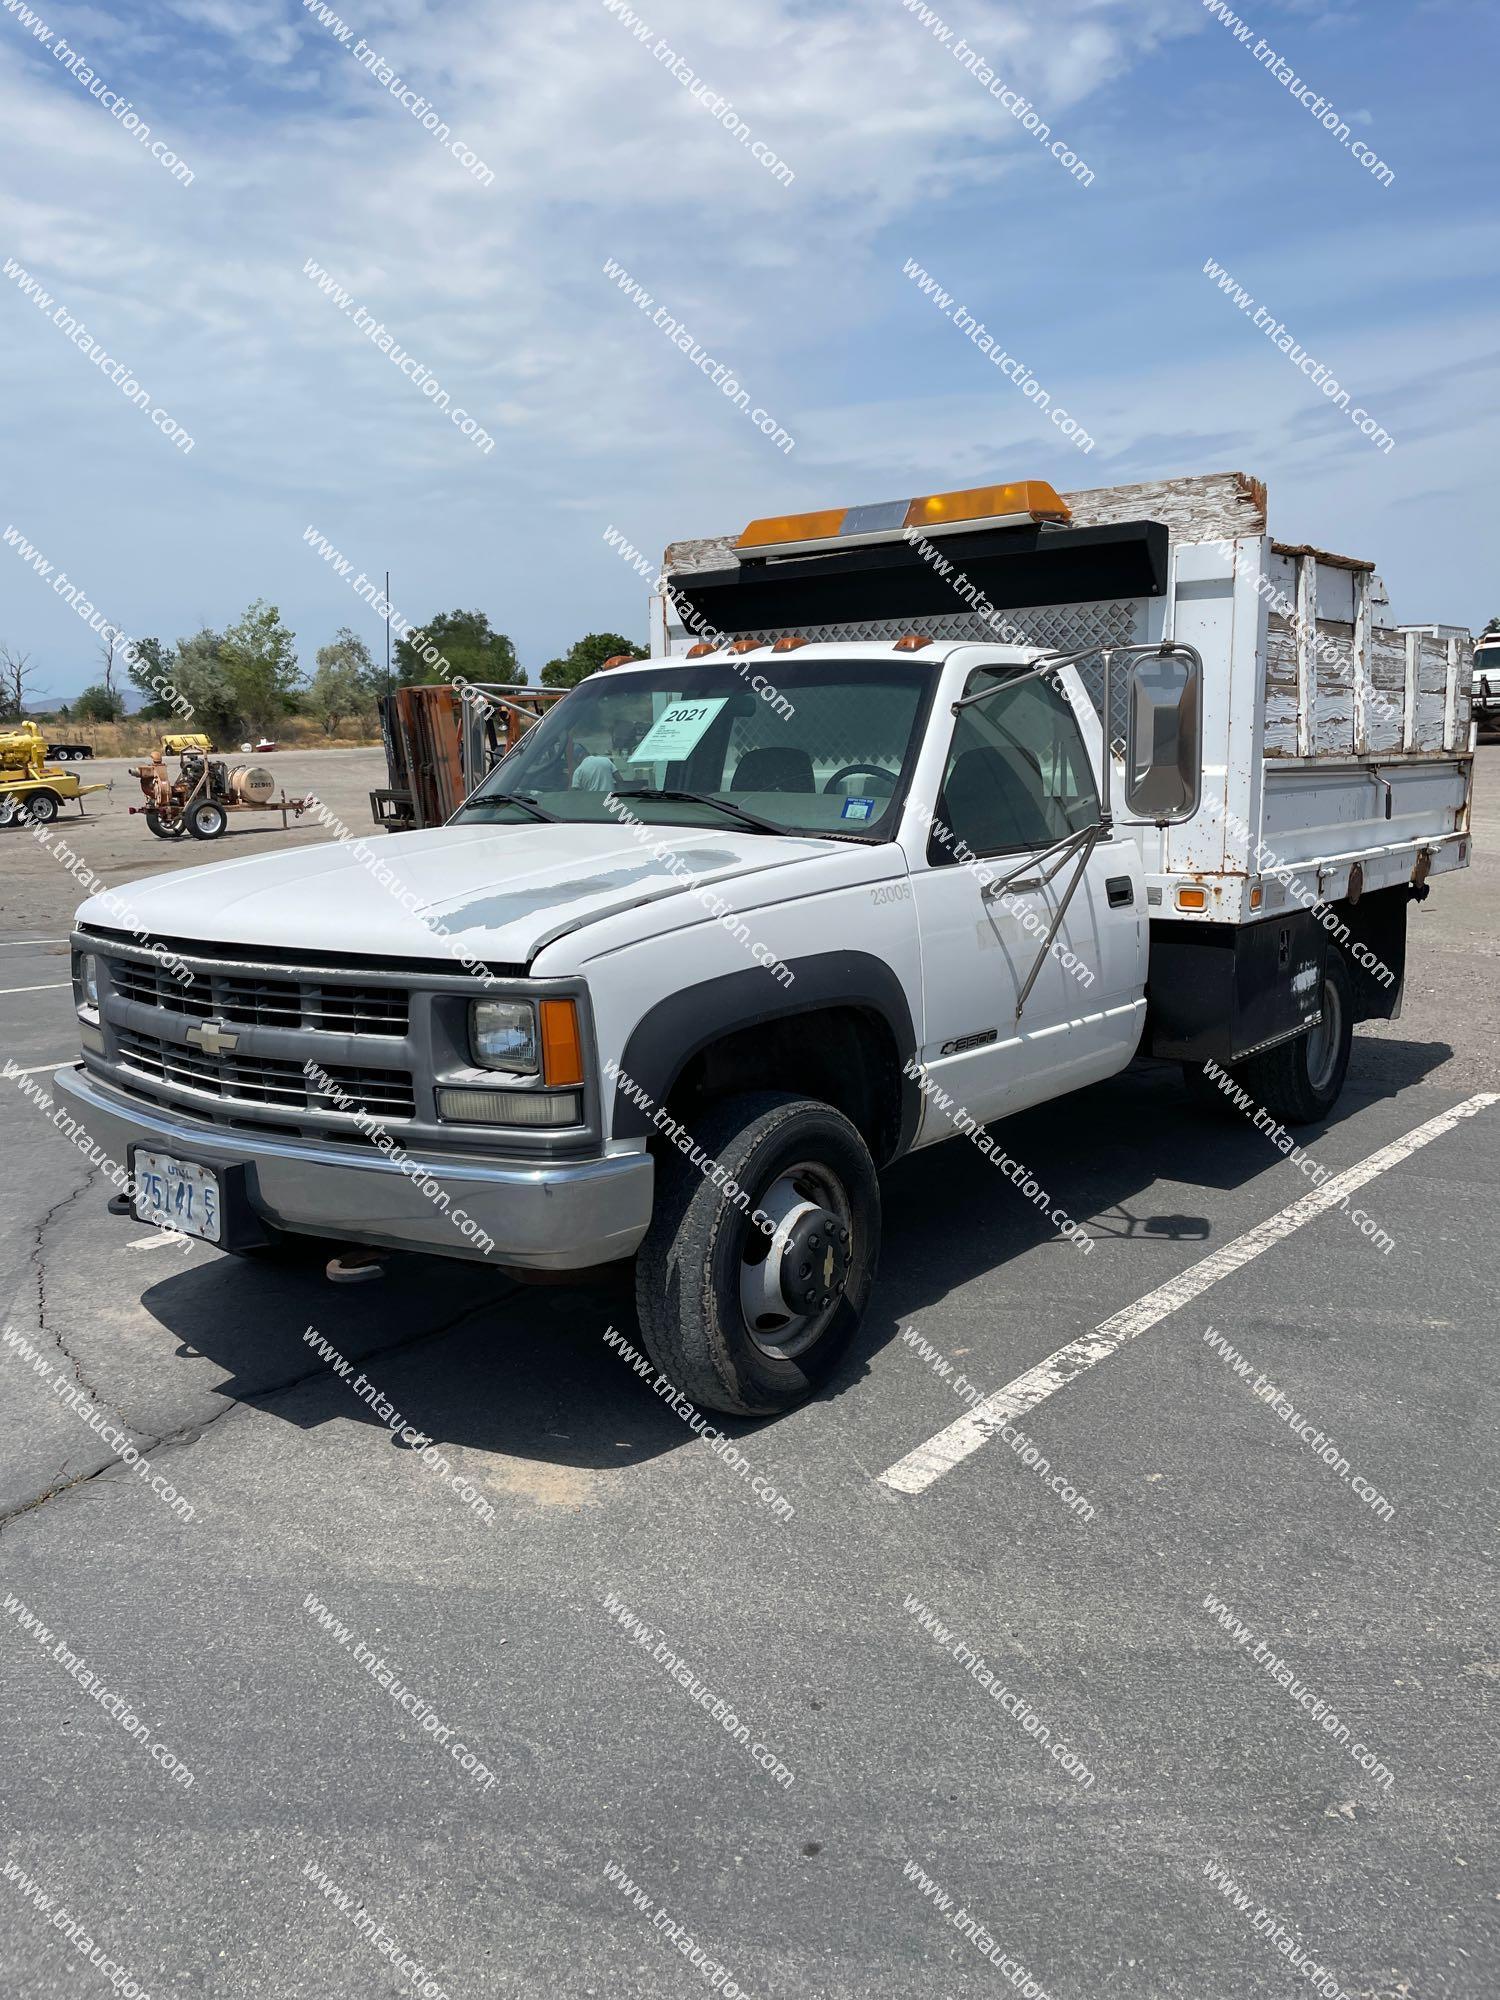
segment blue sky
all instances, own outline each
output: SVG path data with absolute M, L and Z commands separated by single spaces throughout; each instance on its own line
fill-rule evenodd
M 477 5 L 336 1 L 341 16 L 494 173 L 483 186 L 299 0 L 131 0 L 129 7 L 0 0 L 0 117 L 12 142 L 0 203 L 0 248 L 121 360 L 195 443 L 184 456 L 8 277 L 0 280 L 1 513 L 128 632 L 174 638 L 269 597 L 295 629 L 304 663 L 346 621 L 382 649 L 383 625 L 303 543 L 309 524 L 372 575 L 390 567 L 395 605 L 414 620 L 458 604 L 486 609 L 532 671 L 588 628 L 645 634 L 645 586 L 602 539 L 611 524 L 651 553 L 680 536 L 736 531 L 753 515 L 1025 477 L 1074 488 L 1233 468 L 1268 479 L 1274 533 L 1376 560 L 1399 618 L 1482 622 L 1500 608 L 1494 565 L 1497 413 L 1495 7 L 1469 0 L 1412 5 L 1245 0 L 1243 14 L 1396 174 L 1384 187 L 1196 0 L 941 0 L 934 13 L 1024 94 L 1095 175 L 1080 186 L 900 0 L 644 1 L 645 44 L 600 0 Z M 35 655 L 42 688 L 67 693 L 98 677 L 92 634 L 8 549 L 0 548 L 0 639 Z M 912 258 L 966 304 L 1096 440 L 1080 452 L 902 274 Z M 612 257 L 725 363 L 796 444 L 782 453 L 602 273 Z M 1203 274 L 1209 257 L 1230 271 L 1396 440 L 1383 454 Z M 303 272 L 314 258 L 495 438 L 478 450 Z M 48 52 L 62 37 L 194 172 L 185 186 Z M 796 174 L 786 186 L 650 53 L 660 35 Z

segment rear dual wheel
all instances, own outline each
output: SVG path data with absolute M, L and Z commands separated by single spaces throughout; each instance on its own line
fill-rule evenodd
M 868 1304 L 878 1258 L 881 1201 L 873 1160 L 857 1129 L 831 1105 L 782 1093 L 754 1093 L 712 1105 L 695 1121 L 692 1135 L 710 1171 L 673 1151 L 660 1166 L 652 1223 L 637 1259 L 637 1306 L 642 1338 L 656 1366 L 695 1404 L 738 1415 L 768 1414 L 794 1407 L 827 1378 L 848 1346 Z M 743 1191 L 744 1201 L 731 1200 L 710 1176 L 716 1164 Z
M 1320 1021 L 1311 1030 L 1236 1065 L 1232 1081 L 1285 1126 L 1318 1122 L 1332 1110 L 1344 1086 L 1352 1050 L 1353 1010 L 1352 985 L 1343 955 L 1330 945 L 1325 960 Z M 1234 1112 L 1234 1101 L 1199 1067 L 1184 1064 L 1184 1078 L 1191 1096 L 1201 1107 Z

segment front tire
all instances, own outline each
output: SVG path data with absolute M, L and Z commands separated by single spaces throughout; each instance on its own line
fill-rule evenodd
M 695 1404 L 732 1415 L 762 1415 L 790 1409 L 806 1399 L 830 1375 L 859 1326 L 873 1286 L 879 1251 L 880 1197 L 873 1160 L 857 1129 L 836 1109 L 816 1100 L 770 1092 L 732 1098 L 705 1110 L 691 1134 L 710 1172 L 675 1151 L 659 1169 L 653 1221 L 636 1260 L 637 1308 L 643 1342 L 655 1365 Z M 709 1177 L 716 1164 L 743 1192 L 743 1207 Z M 750 1219 L 757 1208 L 774 1229 Z
M 222 806 L 212 801 L 201 800 L 189 808 L 184 817 L 188 834 L 195 839 L 210 840 L 219 837 L 227 827 L 227 813 Z
M 158 812 L 153 809 L 148 809 L 145 816 L 150 833 L 161 839 L 172 840 L 181 838 L 184 832 L 184 824 L 180 818 L 169 822 Z

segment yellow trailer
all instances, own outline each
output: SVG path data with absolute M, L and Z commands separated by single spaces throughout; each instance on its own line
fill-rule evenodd
M 13 730 L 0 735 L 0 826 L 21 819 L 44 824 L 57 819 L 63 800 L 80 800 L 84 794 L 109 789 L 104 782 L 83 785 L 75 774 L 46 763 L 46 739 L 35 723 L 24 720 Z

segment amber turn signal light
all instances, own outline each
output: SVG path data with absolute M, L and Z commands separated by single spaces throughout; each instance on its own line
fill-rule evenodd
M 582 1084 L 584 1077 L 581 1040 L 576 1003 L 570 999 L 543 999 L 539 1005 L 543 1063 L 543 1080 L 548 1087 Z

